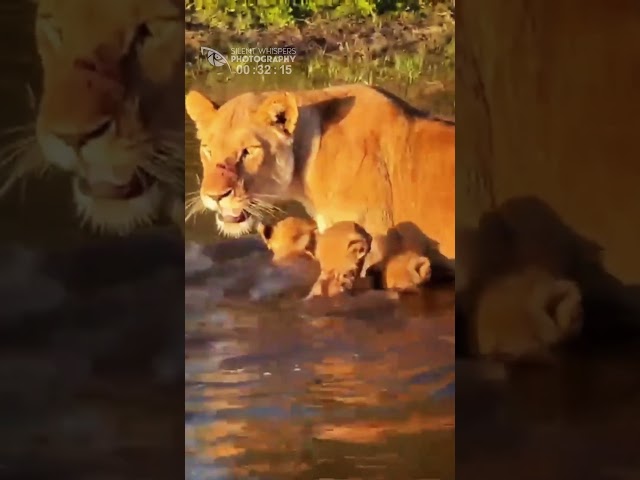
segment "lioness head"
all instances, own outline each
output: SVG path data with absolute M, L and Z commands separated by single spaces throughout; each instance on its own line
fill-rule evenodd
M 265 94 L 247 93 L 234 98 L 220 107 L 198 91 L 190 91 L 186 97 L 186 111 L 195 124 L 200 145 L 200 156 L 203 172 L 200 188 L 200 199 L 203 207 L 216 213 L 217 226 L 221 233 L 230 236 L 239 236 L 249 232 L 273 202 L 283 198 L 293 179 L 294 169 L 293 135 L 298 119 L 298 111 L 296 100 L 292 94 L 284 92 Z
M 96 229 L 123 234 L 140 225 L 150 223 L 165 210 L 182 222 L 184 195 L 183 124 L 181 94 L 183 82 L 183 39 L 184 5 L 176 0 L 38 0 L 37 5 L 36 36 L 38 52 L 43 69 L 43 92 L 37 109 L 36 138 L 46 164 L 56 166 L 71 174 L 74 200 L 79 215 Z

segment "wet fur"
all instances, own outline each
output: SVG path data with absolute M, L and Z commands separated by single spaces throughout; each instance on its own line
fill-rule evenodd
M 366 257 L 373 253 L 371 236 L 360 226 L 353 222 L 338 222 L 321 234 L 317 230 L 316 224 L 311 220 L 295 217 L 288 217 L 273 225 L 259 225 L 258 230 L 267 246 L 273 253 L 274 263 L 285 263 L 295 258 L 313 258 L 321 272 L 310 292 L 310 296 L 335 296 L 347 292 L 359 291 L 372 289 L 376 283 L 371 275 L 361 279 Z M 380 274 L 382 287 L 386 289 L 406 292 L 414 291 L 430 278 L 430 264 L 428 259 L 404 248 L 398 243 L 399 239 L 395 237 L 389 243 Z

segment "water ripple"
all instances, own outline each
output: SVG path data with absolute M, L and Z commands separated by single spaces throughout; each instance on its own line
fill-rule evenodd
M 190 245 L 190 270 L 195 273 L 188 280 L 186 291 L 185 449 L 187 456 L 185 475 L 189 479 L 274 478 L 453 478 L 453 441 L 455 381 L 453 331 L 453 292 L 432 290 L 384 309 L 370 309 L 363 313 L 345 311 L 328 315 L 308 313 L 300 299 L 301 281 L 273 268 L 258 250 L 253 255 L 236 257 Z

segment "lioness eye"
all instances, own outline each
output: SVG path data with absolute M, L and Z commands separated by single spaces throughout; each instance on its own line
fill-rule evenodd
M 249 150 L 245 148 L 246 149 L 243 149 L 239 157 L 239 162 L 242 162 L 249 154 Z

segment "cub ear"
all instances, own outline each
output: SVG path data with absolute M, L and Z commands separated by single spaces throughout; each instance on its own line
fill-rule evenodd
M 430 262 L 428 258 L 423 256 L 417 256 L 410 261 L 409 265 L 409 269 L 412 280 L 416 286 L 424 282 L 429 280 L 431 276 L 431 266 Z
M 364 258 L 369 252 L 370 248 L 370 244 L 366 240 L 366 239 L 358 235 L 357 237 L 349 241 L 347 248 L 348 252 L 358 261 Z
M 273 234 L 273 226 L 260 223 L 257 227 L 257 230 L 263 240 L 266 244 L 268 244 Z
M 256 117 L 258 121 L 269 126 L 280 128 L 288 135 L 292 135 L 295 129 L 297 122 L 299 113 L 296 101 L 293 95 L 287 92 L 279 92 L 273 94 L 266 99 L 259 108 L 256 113 Z
M 199 91 L 192 90 L 187 93 L 185 100 L 185 105 L 187 114 L 194 122 L 199 130 L 207 126 L 212 120 L 219 107 L 210 99 Z
M 296 240 L 296 246 L 298 250 L 303 251 L 307 251 L 311 256 L 315 257 L 317 228 L 306 232 L 300 235 Z

